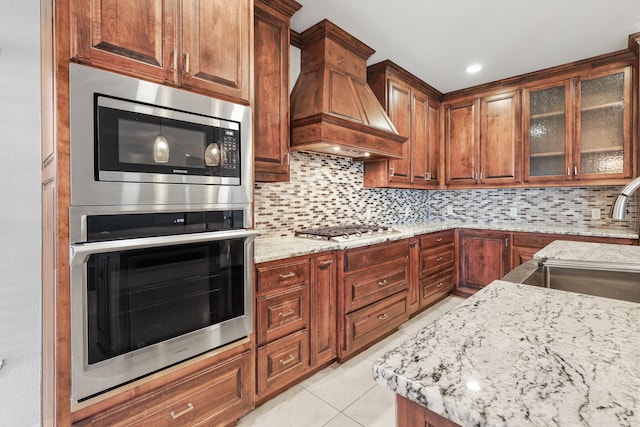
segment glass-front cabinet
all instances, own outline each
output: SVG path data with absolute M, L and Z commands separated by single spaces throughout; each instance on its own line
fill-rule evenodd
M 631 66 L 594 74 L 584 75 L 525 89 L 525 175 L 528 182 L 586 181 L 629 178 L 632 173 L 631 141 L 632 137 L 632 91 Z

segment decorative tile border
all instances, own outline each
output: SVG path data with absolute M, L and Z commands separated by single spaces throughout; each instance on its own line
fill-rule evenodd
M 618 191 L 619 187 L 594 187 L 460 190 L 419 190 L 371 189 L 363 187 L 363 163 L 335 156 L 294 151 L 291 155 L 291 182 L 273 183 L 259 183 L 255 185 L 255 226 L 265 237 L 291 236 L 296 229 L 362 222 L 386 224 L 446 220 L 460 220 L 471 224 L 488 222 L 541 224 L 573 227 L 577 229 L 602 228 L 625 231 L 636 231 L 637 204 L 635 195 L 629 203 L 629 219 L 625 221 L 613 221 L 607 217 Z M 601 219 L 592 219 L 592 209 L 600 209 Z M 516 216 L 511 216 L 512 207 L 517 211 Z M 448 206 L 454 213 L 446 214 Z

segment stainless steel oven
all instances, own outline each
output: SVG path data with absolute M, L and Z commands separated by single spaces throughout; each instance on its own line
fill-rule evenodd
M 113 213 L 72 209 L 72 220 L 78 222 L 81 235 L 71 246 L 72 399 L 79 402 L 113 388 L 203 353 L 246 337 L 252 332 L 252 279 L 253 241 L 257 233 L 244 228 L 244 210 Z

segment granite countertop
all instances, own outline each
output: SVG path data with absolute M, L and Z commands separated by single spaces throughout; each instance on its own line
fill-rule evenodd
M 603 266 L 640 270 L 640 247 L 636 246 L 583 242 L 576 242 L 559 240 L 551 243 L 534 255 L 534 259 L 540 261 L 547 261 L 569 265 L 587 265 L 591 267 L 600 265 Z
M 579 229 L 568 227 L 507 223 L 472 223 L 456 221 L 427 221 L 429 222 L 397 224 L 391 226 L 400 232 L 390 235 L 386 234 L 347 242 L 321 241 L 310 239 L 298 238 L 293 236 L 279 237 L 260 237 L 256 239 L 254 251 L 254 261 L 258 263 L 339 249 L 346 249 L 413 237 L 417 235 L 457 228 L 467 228 L 519 232 L 551 233 L 555 234 L 637 239 L 638 235 L 633 229 L 628 232 L 606 229 Z
M 374 379 L 397 393 L 463 426 L 640 426 L 640 304 L 500 281 L 494 281 L 393 350 L 381 357 L 373 366 Z

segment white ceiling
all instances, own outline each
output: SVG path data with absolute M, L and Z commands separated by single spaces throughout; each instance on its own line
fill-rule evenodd
M 640 32 L 640 0 L 341 0 L 296 0 L 304 6 L 292 17 L 291 26 L 294 31 L 301 32 L 323 19 L 328 19 L 375 50 L 367 64 L 373 64 L 388 58 L 444 93 L 628 48 L 628 35 Z M 472 63 L 481 63 L 484 69 L 476 75 L 465 74 L 465 67 Z

